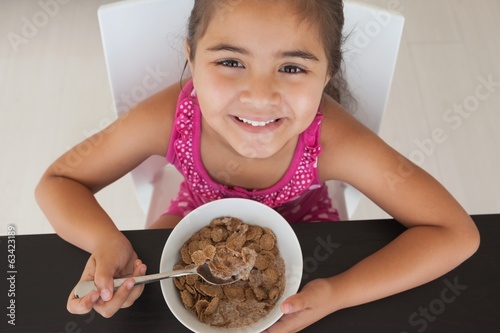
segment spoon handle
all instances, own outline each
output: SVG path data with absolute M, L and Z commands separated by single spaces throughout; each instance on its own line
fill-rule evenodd
M 195 266 L 195 268 L 184 270 L 176 270 L 168 272 L 132 277 L 135 281 L 135 286 L 159 281 L 168 278 L 176 277 L 180 276 L 193 274 L 197 274 Z M 78 283 L 75 288 L 74 292 L 75 298 L 82 298 L 87 295 L 94 291 L 98 290 L 93 280 L 88 281 L 83 281 Z M 124 282 L 126 280 L 131 277 L 124 278 L 113 279 L 114 290 L 118 289 Z

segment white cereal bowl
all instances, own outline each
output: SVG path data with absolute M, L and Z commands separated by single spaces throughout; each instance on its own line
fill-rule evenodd
M 162 253 L 160 265 L 160 272 L 170 271 L 180 259 L 180 250 L 184 243 L 195 233 L 207 225 L 215 218 L 226 216 L 239 218 L 245 223 L 270 228 L 276 235 L 278 248 L 286 266 L 286 286 L 283 294 L 276 304 L 275 308 L 265 317 L 253 324 L 238 329 L 234 328 L 223 328 L 211 326 L 203 323 L 189 310 L 185 308 L 180 298 L 179 293 L 173 283 L 172 279 L 161 280 L 161 289 L 169 309 L 182 324 L 194 332 L 207 333 L 240 333 L 261 332 L 269 327 L 283 316 L 279 306 L 283 300 L 297 292 L 301 281 L 303 265 L 301 248 L 295 233 L 288 223 L 281 215 L 271 208 L 263 204 L 248 199 L 228 198 L 211 202 L 201 206 L 184 217 L 174 229 L 168 238 Z

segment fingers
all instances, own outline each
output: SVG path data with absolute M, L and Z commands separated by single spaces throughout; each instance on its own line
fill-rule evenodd
M 133 272 L 131 277 L 126 280 L 117 290 L 113 292 L 113 278 L 104 274 L 105 270 L 103 269 L 97 274 L 98 268 L 96 266 L 94 281 L 99 290 L 91 293 L 83 298 L 79 299 L 74 296 L 74 289 L 70 294 L 67 305 L 68 311 L 75 314 L 84 314 L 89 312 L 93 309 L 107 319 L 112 316 L 121 308 L 130 307 L 141 294 L 144 288 L 143 285 L 134 287 L 135 282 L 133 276 L 145 275 L 147 267 L 143 264 L 141 260 L 135 260 L 133 267 Z
M 325 316 L 331 312 L 328 307 L 329 298 L 325 297 L 328 286 L 326 280 L 322 279 L 318 279 L 310 282 L 298 293 L 289 297 L 281 304 L 280 309 L 284 314 L 281 319 L 264 332 L 267 333 L 298 332 Z
M 285 333 L 298 332 L 302 330 L 316 321 L 315 316 L 312 308 L 305 308 L 299 311 L 288 314 L 284 314 L 279 321 L 274 324 L 262 333 Z
M 280 307 L 283 314 L 289 314 L 301 311 L 307 308 L 307 299 L 300 294 L 296 294 L 289 297 L 282 303 Z
M 135 282 L 133 278 L 129 278 L 116 290 L 111 299 L 105 301 L 100 297 L 100 293 L 96 291 L 80 299 L 75 297 L 73 291 L 70 295 L 67 306 L 69 312 L 75 314 L 84 314 L 89 312 L 93 309 L 104 317 L 109 318 L 115 314 L 120 308 L 125 307 L 124 305 L 130 306 L 140 294 L 142 290 L 136 291 L 132 296 L 132 292 Z
M 131 306 L 135 301 L 142 293 L 144 288 L 144 285 L 140 285 L 135 287 L 134 287 L 125 301 L 122 305 L 121 308 L 125 308 Z M 137 260 L 134 264 L 134 269 L 133 276 L 141 276 L 146 274 L 147 266 L 140 261 L 141 260 Z
M 320 312 L 329 312 L 328 305 L 331 303 L 328 295 L 332 295 L 330 290 L 331 288 L 330 283 L 325 279 L 317 279 L 312 281 L 311 281 L 304 286 L 300 292 L 287 298 L 281 305 L 281 309 L 284 314 L 292 314 L 312 308 L 320 310 Z
M 99 299 L 99 292 L 96 291 L 91 293 L 80 299 L 74 296 L 74 291 L 73 289 L 68 299 L 67 305 L 67 309 L 70 313 L 77 314 L 85 314 L 91 311 L 96 304 Z
M 297 332 L 306 327 L 310 317 L 312 309 L 307 305 L 307 301 L 303 294 L 299 293 L 289 297 L 281 304 L 280 308 L 284 315 L 280 319 L 279 321 L 274 324 L 262 333 L 284 333 Z
M 121 308 L 125 308 L 131 306 L 140 295 L 145 287 L 142 285 L 134 287 L 135 280 L 131 277 L 126 280 L 115 292 L 110 300 L 106 301 L 101 298 L 93 308 L 104 317 L 108 318 L 112 316 Z M 133 276 L 145 275 L 146 270 L 146 266 L 140 260 L 136 260 L 134 264 L 134 269 Z
M 113 293 L 114 289 L 113 280 L 116 270 L 115 264 L 107 262 L 107 258 L 103 258 L 95 262 L 94 282 L 99 292 L 100 298 L 105 302 L 109 301 L 113 297 Z
M 80 299 L 75 296 L 75 289 L 73 289 L 70 294 L 68 298 L 67 305 L 67 309 L 70 313 L 77 314 L 84 314 L 90 312 L 100 297 L 99 292 L 96 291 L 91 293 Z M 82 274 L 80 281 L 84 281 L 93 280 L 93 273 L 95 270 L 95 260 L 91 257 L 88 261 Z
M 305 316 L 300 316 L 295 313 L 289 315 L 285 315 L 278 321 L 262 333 L 286 333 L 299 332 L 309 325 L 306 322 Z
M 95 311 L 101 314 L 103 317 L 108 318 L 112 317 L 122 306 L 127 300 L 134 286 L 135 281 L 131 278 L 129 278 L 118 288 L 111 299 L 105 302 L 102 298 L 98 300 L 94 307 Z

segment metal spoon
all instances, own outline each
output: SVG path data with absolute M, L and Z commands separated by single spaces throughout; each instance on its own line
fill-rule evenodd
M 217 277 L 212 274 L 208 266 L 208 262 L 206 263 L 189 269 L 177 270 L 162 273 L 132 277 L 135 281 L 135 285 L 145 284 L 162 280 L 168 278 L 177 277 L 186 275 L 197 274 L 204 280 L 209 283 L 215 285 L 225 285 L 233 283 L 239 280 L 239 276 L 234 276 L 228 279 L 222 279 Z M 93 281 L 82 281 L 76 285 L 74 294 L 76 298 L 82 298 L 94 291 L 98 290 Z M 114 279 L 114 288 L 115 290 L 123 284 L 129 277 L 123 278 Z

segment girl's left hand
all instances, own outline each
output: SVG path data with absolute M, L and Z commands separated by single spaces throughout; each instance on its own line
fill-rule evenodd
M 312 324 L 333 312 L 332 301 L 332 288 L 330 282 L 326 279 L 316 279 L 306 284 L 300 292 L 287 298 L 281 305 L 281 310 L 284 314 L 281 319 L 262 333 L 285 333 L 297 332 Z

